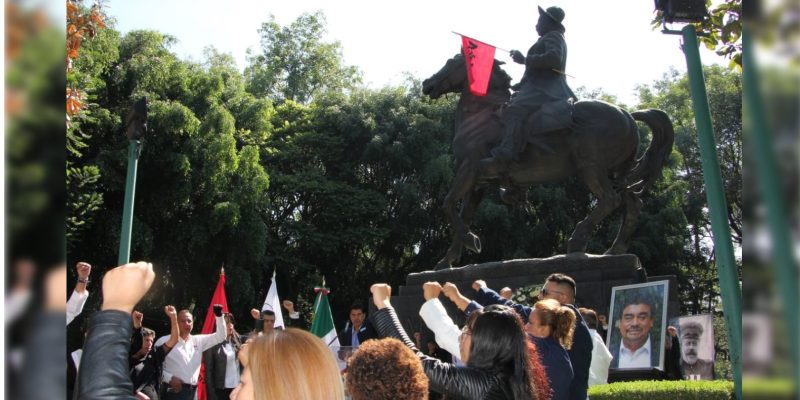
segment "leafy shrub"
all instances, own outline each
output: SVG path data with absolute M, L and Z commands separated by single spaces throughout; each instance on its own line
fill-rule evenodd
M 596 386 L 589 388 L 589 398 L 593 400 L 609 400 L 613 399 L 638 400 L 662 400 L 685 399 L 710 400 L 729 400 L 733 398 L 733 383 L 729 381 L 715 380 L 717 381 L 643 381 L 621 382 Z

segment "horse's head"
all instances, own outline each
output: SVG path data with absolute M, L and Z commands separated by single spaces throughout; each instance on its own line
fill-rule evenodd
M 442 94 L 460 92 L 467 78 L 464 59 L 463 55 L 459 53 L 447 60 L 444 66 L 430 77 L 423 81 L 423 93 L 434 99 L 439 98 Z
M 464 56 L 461 52 L 447 61 L 443 67 L 429 78 L 423 81 L 423 94 L 435 99 L 447 93 L 455 93 L 462 92 L 467 86 L 467 75 Z M 505 63 L 497 60 L 494 60 L 489 86 L 489 91 L 498 90 L 501 97 L 507 97 L 511 79 L 509 75 L 499 66 Z

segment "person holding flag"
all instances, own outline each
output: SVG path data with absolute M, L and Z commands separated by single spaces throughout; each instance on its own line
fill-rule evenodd
M 519 131 L 529 115 L 536 113 L 534 120 L 535 136 L 566 126 L 558 126 L 570 112 L 569 100 L 576 97 L 567 84 L 565 71 L 567 58 L 567 46 L 564 36 L 565 28 L 562 24 L 566 13 L 559 7 L 555 6 L 545 9 L 538 7 L 539 15 L 536 30 L 540 37 L 525 56 L 518 50 L 511 50 L 510 55 L 515 62 L 526 66 L 523 78 L 516 86 L 520 89 L 513 95 L 508 107 L 503 110 L 503 120 L 505 127 L 505 135 L 500 145 L 493 149 L 491 153 L 494 159 L 504 164 L 516 159 L 519 153 L 525 149 L 526 135 Z M 536 144 L 546 150 L 551 150 L 541 139 Z
M 226 340 L 227 334 L 226 324 L 223 315 L 223 310 L 227 310 L 227 303 L 224 290 L 225 276 L 223 270 L 213 296 L 203 328 L 203 334 L 197 335 L 192 335 L 194 320 L 192 313 L 186 309 L 182 310 L 178 313 L 179 333 L 178 342 L 164 360 L 162 377 L 164 392 L 160 399 L 167 400 L 194 400 L 196 392 L 200 400 L 205 400 L 205 384 L 198 392 L 198 383 L 203 383 L 204 379 L 201 376 L 201 368 L 203 352 Z M 156 347 L 166 341 L 168 336 L 160 338 L 156 343 Z M 211 333 L 212 327 L 216 330 Z

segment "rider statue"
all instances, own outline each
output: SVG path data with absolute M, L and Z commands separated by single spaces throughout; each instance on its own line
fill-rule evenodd
M 523 150 L 528 140 L 522 129 L 528 116 L 535 113 L 532 126 L 534 135 L 566 127 L 571 117 L 571 103 L 576 96 L 567 85 L 565 71 L 567 55 L 567 48 L 564 36 L 565 29 L 562 23 L 566 13 L 559 7 L 554 6 L 545 9 L 538 7 L 539 18 L 535 28 L 540 37 L 524 57 L 519 50 L 513 50 L 509 53 L 515 62 L 526 66 L 523 78 L 519 84 L 514 86 L 520 88 L 513 96 L 503 113 L 505 132 L 502 142 L 490 152 L 495 160 L 505 163 L 517 159 L 518 154 Z M 551 149 L 538 138 L 534 143 L 546 150 Z

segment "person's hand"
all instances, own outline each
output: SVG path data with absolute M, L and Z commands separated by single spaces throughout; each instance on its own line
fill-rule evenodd
M 667 331 L 670 335 L 670 336 L 675 337 L 677 336 L 677 329 L 673 326 L 668 326 Z
M 370 290 L 373 295 L 373 301 L 376 307 L 380 310 L 390 306 L 391 288 L 388 284 L 382 283 L 376 283 L 371 286 Z
M 116 310 L 131 313 L 134 307 L 148 291 L 154 280 L 155 274 L 151 263 L 143 262 L 129 263 L 112 269 L 105 274 L 102 285 L 103 299 L 102 310 Z
M 444 286 L 443 287 L 443 292 L 447 298 L 454 302 L 458 299 L 460 298 L 460 293 L 456 285 L 450 282 L 446 282 Z
M 429 300 L 434 299 L 438 297 L 442 291 L 442 286 L 437 282 L 427 282 L 423 284 L 423 292 L 425 300 Z
M 261 319 L 261 315 L 258 309 L 253 308 L 252 310 L 251 308 L 250 314 L 253 318 L 253 319 L 257 320 Z
M 91 272 L 91 265 L 85 262 L 78 262 L 76 265 L 76 271 L 80 279 L 88 279 L 89 276 Z
M 134 329 L 139 329 L 142 327 L 143 317 L 143 313 L 142 313 L 138 311 L 133 311 L 132 316 Z
M 168 305 L 164 307 L 164 311 L 167 316 L 171 319 L 176 319 L 177 317 L 177 313 L 175 307 L 171 305 Z
M 511 56 L 514 62 L 519 63 L 521 64 L 525 62 L 525 57 L 520 51 L 516 50 L 511 50 L 510 52 L 510 56 Z
M 487 285 L 485 281 L 483 280 L 477 280 L 473 282 L 472 287 L 475 291 L 480 291 L 481 288 L 487 288 Z
M 292 313 L 294 313 L 294 305 L 292 301 L 288 300 L 284 300 L 282 303 L 283 307 L 291 314 Z
M 220 304 L 214 304 L 213 307 L 213 312 L 216 317 L 221 317 L 222 315 L 223 310 L 223 306 Z
M 181 392 L 183 383 L 181 379 L 178 378 L 173 376 L 170 381 L 169 384 L 171 388 L 174 393 L 178 393 Z

